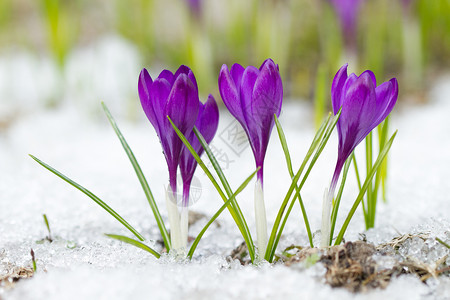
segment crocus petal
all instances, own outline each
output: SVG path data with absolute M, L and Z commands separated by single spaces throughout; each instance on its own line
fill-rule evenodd
M 230 112 L 241 124 L 245 124 L 245 120 L 244 118 L 240 101 L 240 95 L 238 86 L 240 86 L 240 82 L 235 82 L 226 65 L 224 64 L 221 69 L 219 76 L 219 91 L 225 105 Z M 239 74 L 238 67 L 235 67 L 236 71 L 233 74 Z
M 185 133 L 188 131 L 192 130 L 198 115 L 199 100 L 197 90 L 192 82 L 186 74 L 180 74 L 177 78 L 168 97 L 166 106 L 164 110 L 165 114 L 169 116 L 181 132 Z
M 163 79 L 157 78 L 153 83 L 150 89 L 150 97 L 152 105 L 151 108 L 153 109 L 145 108 L 144 106 L 144 111 L 152 124 L 155 128 L 157 132 L 159 137 L 161 138 L 161 131 L 164 130 L 165 119 L 163 113 L 165 105 L 171 89 L 171 86 L 167 80 Z M 156 119 L 156 123 L 153 123 L 152 118 Z M 149 113 L 153 114 L 155 115 L 149 115 Z
M 242 76 L 240 90 L 240 103 L 244 118 L 244 123 L 241 123 L 245 130 L 251 131 L 255 130 L 254 122 L 252 120 L 253 116 L 251 110 L 253 90 L 257 79 L 259 74 L 260 73 L 258 69 L 252 66 L 248 66 L 245 70 Z
M 191 81 L 194 85 L 196 90 L 198 91 L 198 87 L 197 84 L 196 79 L 191 69 L 188 67 L 184 65 L 181 65 L 176 72 L 174 76 L 175 80 L 180 74 L 186 74 Z
M 282 102 L 283 92 L 281 79 L 277 68 L 273 61 L 269 61 L 264 65 L 254 85 L 251 106 L 251 113 L 248 118 L 248 122 L 253 122 L 256 129 L 257 129 L 258 143 L 254 145 L 255 155 L 259 161 L 256 165 L 262 165 L 269 140 L 270 134 L 274 124 L 274 114 L 279 115 Z
M 169 84 L 171 86 L 173 85 L 175 78 L 172 72 L 168 70 L 164 70 L 159 74 L 158 78 L 161 79 L 165 79 Z
M 348 157 L 356 146 L 364 139 L 368 132 L 364 133 L 373 121 L 372 115 L 371 106 L 375 105 L 376 99 L 375 89 L 371 78 L 369 74 L 365 74 L 364 76 L 360 76 L 348 89 L 345 94 L 345 100 L 342 106 L 342 112 L 339 120 L 341 137 L 340 138 L 341 150 L 340 157 L 344 160 Z
M 336 115 L 342 105 L 342 99 L 341 95 L 342 93 L 343 87 L 348 77 L 347 74 L 347 70 L 348 64 L 345 64 L 345 65 L 341 67 L 334 78 L 332 83 L 331 94 L 333 111 L 334 115 Z
M 395 105 L 398 97 L 398 84 L 396 79 L 392 78 L 389 82 L 386 82 L 376 88 L 377 99 L 378 117 L 374 122 L 376 124 L 375 127 L 379 125 L 390 113 Z
M 208 99 L 204 105 L 200 103 L 198 117 L 195 125 L 202 135 L 207 143 L 209 144 L 212 140 L 217 131 L 219 118 L 219 112 L 218 107 L 212 95 L 209 95 Z M 197 166 L 197 162 L 187 148 L 184 146 L 180 160 L 180 170 L 183 180 L 183 184 L 189 188 L 192 179 Z M 194 132 L 191 132 L 187 139 L 200 157 L 204 150 Z M 187 199 L 183 200 L 187 202 Z
M 219 114 L 219 110 L 216 102 L 213 96 L 210 94 L 207 101 L 202 105 L 202 109 L 201 114 L 199 111 L 199 118 L 197 119 L 196 126 L 205 139 L 207 143 L 211 142 L 218 128 Z
M 234 82 L 236 86 L 238 95 L 240 95 L 240 83 L 242 79 L 243 74 L 245 70 L 246 69 L 239 64 L 235 63 L 231 68 L 230 72 Z
M 145 113 L 147 117 L 158 133 L 159 133 L 160 126 L 157 119 L 157 114 L 154 109 L 153 105 L 154 103 L 151 97 L 151 93 L 150 91 L 152 87 L 153 82 L 151 77 L 145 67 L 141 72 L 139 77 L 138 86 L 138 91 L 140 99 L 141 104 Z

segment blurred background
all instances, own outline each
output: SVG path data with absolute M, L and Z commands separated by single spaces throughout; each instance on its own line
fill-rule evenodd
M 42 107 L 55 107 L 69 103 L 94 116 L 100 112 L 99 101 L 105 101 L 115 113 L 130 118 L 140 117 L 137 93 L 137 80 L 140 70 L 145 66 L 154 77 L 163 69 L 175 70 L 181 63 L 190 66 L 196 75 L 202 100 L 211 92 L 219 100 L 217 80 L 221 64 L 259 65 L 269 56 L 280 66 L 287 101 L 310 101 L 314 107 L 318 121 L 329 108 L 331 83 L 334 75 L 343 63 L 348 62 L 350 71 L 358 73 L 366 69 L 374 70 L 379 82 L 398 77 L 402 102 L 425 102 L 427 89 L 435 78 L 448 71 L 450 66 L 450 0 L 198 0 L 0 0 L 0 128 L 5 128 L 15 117 Z

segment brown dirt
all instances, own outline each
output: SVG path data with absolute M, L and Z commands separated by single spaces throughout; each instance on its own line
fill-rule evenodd
M 439 276 L 450 276 L 450 267 L 445 264 L 447 256 L 443 257 L 431 265 L 410 257 L 402 260 L 395 252 L 409 239 L 416 237 L 424 239 L 430 238 L 427 234 L 420 234 L 414 235 L 408 234 L 394 238 L 391 242 L 375 246 L 364 241 L 348 242 L 342 245 L 334 246 L 324 249 L 295 246 L 291 246 L 285 249 L 281 254 L 277 255 L 275 261 L 283 264 L 288 267 L 298 263 L 302 263 L 307 267 L 318 262 L 323 264 L 326 269 L 325 278 L 325 282 L 334 287 L 342 287 L 354 292 L 363 292 L 371 289 L 387 287 L 391 279 L 406 274 L 413 274 L 425 283 L 431 277 L 437 278 Z M 227 258 L 229 261 L 237 259 L 244 265 L 251 264 L 246 245 L 244 242 L 231 252 Z M 387 256 L 394 262 L 390 268 L 379 265 L 374 258 L 376 256 Z

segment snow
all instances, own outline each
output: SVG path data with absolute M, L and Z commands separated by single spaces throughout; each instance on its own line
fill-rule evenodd
M 156 223 L 134 172 L 118 140 L 101 111 L 100 99 L 106 102 L 140 163 L 167 224 L 164 191 L 168 179 L 167 170 L 156 134 L 140 109 L 135 91 L 140 59 L 133 47 L 110 36 L 90 48 L 76 50 L 71 57 L 72 61 L 63 72 L 65 78 L 62 105 L 52 109 L 44 108 L 42 104 L 48 99 L 60 73 L 47 59 L 36 59 L 22 53 L 9 57 L 0 57 L 0 78 L 24 73 L 31 85 L 21 86 L 0 85 L 1 117 L 15 116 L 10 126 L 0 132 L 0 275 L 5 274 L 10 266 L 31 266 L 30 249 L 35 251 L 38 271 L 32 279 L 20 280 L 13 290 L 0 290 L 0 299 L 120 299 L 132 297 L 162 299 L 272 299 L 285 298 L 322 299 L 400 299 L 448 299 L 450 283 L 448 278 L 431 279 L 427 286 L 412 276 L 402 276 L 393 280 L 385 290 L 377 290 L 362 294 L 353 294 L 343 289 L 334 289 L 325 284 L 322 276 L 326 270 L 320 263 L 308 268 L 277 265 L 243 266 L 236 262 L 229 262 L 224 258 L 243 241 L 227 210 L 219 217 L 219 225 L 212 225 L 200 243 L 192 261 L 176 261 L 165 255 L 159 260 L 139 249 L 107 238 L 104 233 L 129 234 L 120 224 L 87 197 L 41 167 L 27 155 L 31 153 L 83 185 L 110 205 L 149 240 L 151 246 L 159 237 Z M 450 174 L 450 146 L 448 113 L 450 109 L 450 77 L 442 77 L 431 90 L 428 103 L 421 106 L 409 106 L 399 103 L 392 116 L 391 129 L 399 129 L 390 154 L 388 202 L 378 204 L 377 228 L 365 232 L 360 210 L 354 217 L 346 235 L 346 240 L 357 240 L 363 232 L 369 241 L 379 244 L 405 233 L 429 233 L 431 238 L 438 237 L 445 241 L 450 241 L 448 181 Z M 228 130 L 234 126 L 233 119 L 222 109 L 218 133 L 213 144 L 232 187 L 236 188 L 255 168 L 250 148 L 241 147 L 230 139 Z M 333 135 L 306 184 L 302 192 L 313 232 L 320 228 L 322 195 L 331 178 L 336 158 L 337 136 Z M 295 168 L 299 166 L 313 136 L 312 109 L 308 104 L 286 101 L 281 117 Z M 264 188 L 268 220 L 270 229 L 289 184 L 289 178 L 277 135 L 274 130 L 266 159 Z M 199 168 L 196 175 L 201 196 L 190 208 L 211 217 L 222 203 L 217 193 Z M 299 209 L 295 207 L 285 229 L 285 234 L 278 249 L 292 244 L 307 245 L 307 237 Z M 237 199 L 256 237 L 253 207 L 253 183 Z M 354 178 L 349 175 L 337 225 L 339 229 L 356 195 Z M 434 258 L 445 254 L 432 238 L 429 242 L 418 241 L 405 252 L 428 247 L 434 251 Z M 41 215 L 45 213 L 48 217 L 54 242 L 37 243 L 48 234 Z M 203 219 L 189 229 L 194 237 L 207 221 Z M 41 79 L 36 75 L 41 68 L 46 70 Z M 106 83 L 102 80 L 102 71 L 107 72 Z M 129 107 L 136 110 L 130 119 Z M 33 82 L 34 77 L 45 84 Z

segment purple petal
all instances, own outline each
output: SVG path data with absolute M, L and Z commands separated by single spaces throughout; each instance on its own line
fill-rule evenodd
M 367 70 L 363 72 L 360 76 L 360 77 L 364 75 L 364 74 L 368 74 L 371 78 L 373 82 L 373 84 L 376 88 L 377 84 L 377 83 L 375 75 L 371 70 Z
M 398 97 L 398 83 L 396 78 L 392 78 L 389 82 L 386 82 L 376 88 L 377 99 L 378 117 L 374 122 L 376 124 L 375 127 L 379 125 L 390 113 L 395 105 Z
M 340 125 L 338 128 L 340 135 L 340 156 L 343 161 L 350 155 L 353 150 L 365 137 L 368 133 L 366 129 L 370 128 L 373 118 L 374 113 L 373 109 L 373 105 L 375 105 L 376 99 L 375 89 L 373 85 L 373 82 L 369 74 L 363 74 L 351 85 L 350 85 L 344 96 L 345 100 L 342 106 L 342 111 L 341 116 L 338 122 Z
M 242 79 L 243 74 L 245 70 L 245 68 L 238 64 L 233 64 L 233 65 L 231 68 L 230 72 L 236 86 L 237 90 L 237 94 L 240 95 L 240 83 Z
M 197 90 L 192 82 L 186 74 L 181 74 L 176 79 L 168 98 L 166 106 L 164 110 L 165 114 L 169 116 L 180 131 L 184 133 L 191 131 L 194 125 L 198 115 L 199 105 L 199 100 Z
M 348 76 L 347 75 L 347 70 L 348 64 L 346 64 L 342 66 L 334 77 L 331 89 L 331 94 L 333 111 L 334 115 L 336 115 L 342 105 L 342 94 L 343 88 Z
M 175 79 L 181 74 L 186 74 L 191 81 L 194 85 L 196 90 L 198 91 L 198 87 L 197 84 L 196 79 L 191 69 L 188 67 L 184 65 L 181 65 L 175 73 L 174 77 Z
M 139 77 L 138 86 L 138 90 L 141 103 L 143 109 L 147 117 L 159 135 L 160 129 L 160 124 L 158 121 L 158 115 L 155 111 L 153 98 L 151 96 L 151 91 L 153 83 L 152 79 L 145 67 L 141 72 Z
M 240 87 L 240 104 L 242 112 L 243 112 L 244 122 L 240 122 L 244 129 L 251 130 L 254 126 L 252 119 L 252 114 L 251 110 L 253 90 L 257 79 L 259 74 L 260 73 L 258 69 L 252 66 L 248 66 L 245 70 L 242 76 Z
M 218 127 L 219 117 L 219 110 L 216 102 L 213 96 L 210 93 L 208 99 L 202 107 L 201 111 L 199 111 L 199 116 L 196 122 L 196 126 L 205 139 L 208 144 L 211 142 L 216 132 Z
M 198 114 L 198 108 L 199 104 L 198 93 L 194 85 L 186 74 L 180 74 L 176 79 L 167 100 L 164 110 L 164 117 L 169 116 L 177 128 L 186 136 L 190 134 L 197 118 Z M 165 128 L 164 137 L 167 142 L 163 144 L 164 151 L 169 168 L 170 181 L 172 189 L 176 188 L 176 171 L 178 166 L 183 144 L 172 127 L 168 119 L 165 123 Z
M 147 116 L 157 130 L 158 135 L 161 139 L 161 130 L 164 130 L 165 122 L 166 122 L 164 114 L 164 108 L 170 92 L 171 88 L 170 84 L 165 79 L 161 79 L 157 78 L 153 83 L 150 89 L 150 97 L 152 105 L 151 109 L 147 108 L 143 108 Z M 157 122 L 153 123 L 153 118 Z
M 280 115 L 283 93 L 282 81 L 277 67 L 271 59 L 267 59 L 261 68 L 256 81 L 254 85 L 251 100 L 251 112 L 247 115 L 250 139 L 254 153 L 257 165 L 262 167 L 269 140 L 274 123 L 274 114 Z
M 195 125 L 205 139 L 208 144 L 210 143 L 216 133 L 218 127 L 219 115 L 218 107 L 212 95 L 209 95 L 207 102 L 199 105 L 199 114 Z M 183 179 L 183 183 L 188 189 L 197 166 L 197 162 L 187 148 L 184 146 L 180 160 L 180 171 Z M 188 138 L 189 141 L 199 156 L 203 153 L 204 150 L 193 131 Z
M 240 95 L 238 86 L 240 86 L 240 82 L 235 82 L 226 65 L 224 64 L 221 69 L 219 76 L 219 88 L 220 94 L 225 105 L 230 112 L 241 124 L 245 124 L 245 121 L 241 105 Z M 234 69 L 235 69 L 233 73 L 239 76 L 239 67 L 235 67 L 233 64 Z
M 158 78 L 161 79 L 165 79 L 170 85 L 171 87 L 173 84 L 175 79 L 173 74 L 171 71 L 167 70 L 164 70 L 159 74 Z

